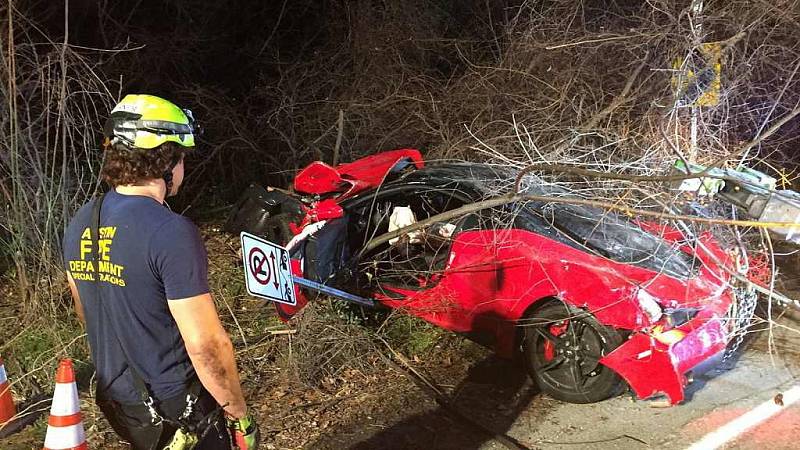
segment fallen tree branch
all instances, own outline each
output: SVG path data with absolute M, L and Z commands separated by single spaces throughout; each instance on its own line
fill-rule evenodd
M 729 158 L 737 157 L 745 154 L 751 150 L 754 147 L 769 137 L 789 121 L 800 114 L 800 104 L 791 111 L 778 120 L 769 128 L 763 133 L 757 136 L 743 145 L 741 148 L 728 157 Z
M 638 175 L 604 172 L 581 168 L 570 165 L 558 164 L 533 164 L 522 169 L 518 174 L 515 181 L 515 191 L 520 192 L 521 183 L 524 176 L 536 171 L 547 172 L 560 172 L 573 174 L 590 178 L 601 178 L 605 179 L 635 182 L 669 182 L 700 178 L 709 178 L 729 181 L 752 186 L 773 194 L 785 197 L 785 194 L 773 190 L 767 189 L 762 186 L 742 178 L 712 174 L 709 172 L 718 166 L 715 164 L 709 165 L 703 171 L 692 173 L 661 176 Z M 686 164 L 688 163 L 679 153 L 678 157 Z
M 775 228 L 800 228 L 800 223 L 780 222 L 763 222 L 744 220 L 717 219 L 675 214 L 644 210 L 628 207 L 614 203 L 576 198 L 558 197 L 524 194 L 508 194 L 473 203 L 423 219 L 405 227 L 378 236 L 368 241 L 359 253 L 359 256 L 394 238 L 399 237 L 413 231 L 425 228 L 437 222 L 443 222 L 472 213 L 516 202 L 533 201 L 559 203 L 594 207 L 622 212 L 631 216 L 636 215 L 664 219 L 684 221 L 688 222 L 746 227 Z
M 621 40 L 638 38 L 645 37 L 653 37 L 658 36 L 651 34 L 636 34 L 632 35 L 625 35 L 605 37 L 602 38 L 588 39 L 556 45 L 550 46 L 545 47 L 546 50 L 552 50 L 564 48 L 586 44 L 601 43 L 605 42 Z

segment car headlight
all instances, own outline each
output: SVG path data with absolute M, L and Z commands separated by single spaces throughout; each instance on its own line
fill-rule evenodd
M 651 332 L 651 336 L 660 342 L 667 345 L 672 345 L 676 343 L 681 341 L 686 336 L 686 332 L 679 329 L 675 329 L 665 330 L 658 324 Z
M 661 319 L 663 315 L 663 311 L 661 306 L 655 297 L 650 294 L 645 290 L 640 288 L 637 292 L 637 299 L 641 308 L 648 317 L 651 323 L 654 323 Z

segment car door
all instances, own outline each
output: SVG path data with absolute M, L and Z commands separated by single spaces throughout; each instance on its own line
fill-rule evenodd
M 478 214 L 453 217 L 431 223 L 421 229 L 402 235 L 367 252 L 360 252 L 371 240 L 399 226 L 417 223 L 475 201 L 475 194 L 448 180 L 442 183 L 430 184 L 421 183 L 391 186 L 350 203 L 345 208 L 349 217 L 349 230 L 350 244 L 357 259 L 357 269 L 363 285 L 368 285 L 373 296 L 386 306 L 402 310 L 446 329 L 461 332 L 471 332 L 475 327 L 476 313 L 496 289 L 497 281 L 494 241 L 489 233 L 482 231 Z M 398 224 L 397 216 L 405 216 L 405 220 Z

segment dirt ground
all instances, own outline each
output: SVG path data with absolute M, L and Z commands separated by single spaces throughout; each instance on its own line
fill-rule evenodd
M 518 438 L 539 427 L 566 430 L 561 439 L 569 441 L 570 435 L 605 422 L 611 423 L 615 414 L 642 414 L 629 405 L 631 400 L 610 402 L 606 410 L 576 404 L 575 411 L 586 411 L 585 415 L 553 414 L 565 405 L 540 394 L 517 364 L 495 358 L 478 347 L 447 346 L 458 337 L 446 336 L 437 347 L 440 351 L 430 353 L 414 364 L 439 385 L 452 403 L 448 406 L 439 403 L 408 379 L 389 370 L 372 382 L 355 386 L 361 394 L 359 403 L 341 402 L 329 410 L 302 409 L 294 422 L 294 438 L 304 429 L 313 431 L 305 442 L 298 440 L 292 443 L 280 432 L 268 439 L 268 448 L 361 449 L 471 449 L 504 448 L 496 438 L 508 434 Z M 759 370 L 778 373 L 790 368 L 789 373 L 796 374 L 800 363 L 800 331 L 800 314 L 775 312 L 778 320 L 770 327 L 763 325 L 748 338 L 742 358 L 729 372 L 735 376 L 738 369 L 749 376 L 755 361 L 768 361 Z M 795 298 L 800 297 L 800 254 L 777 258 L 781 274 L 777 288 Z M 691 416 L 716 400 L 722 404 L 733 403 L 733 398 L 723 398 L 734 389 L 722 387 L 722 394 L 696 394 L 687 403 L 704 401 L 707 405 L 684 405 L 670 409 L 679 422 L 692 423 Z M 614 448 L 649 447 L 624 434 L 624 428 Z M 567 446 L 566 448 L 609 448 L 609 443 L 593 444 Z M 771 436 L 776 449 L 792 442 Z M 529 442 L 525 446 L 533 448 L 550 448 L 552 444 Z M 645 430 L 628 429 L 630 433 L 647 434 Z M 699 382 L 695 389 L 702 391 L 704 382 Z M 539 442 L 556 436 L 539 436 Z M 480 430 L 475 424 L 481 424 L 486 430 Z M 531 428 L 520 433 L 519 428 Z M 641 407 L 642 402 L 633 402 Z
M 491 352 L 458 336 L 447 333 L 438 334 L 435 342 L 422 352 L 408 356 L 408 363 L 444 395 L 445 401 L 437 401 L 430 389 L 408 375 L 408 370 L 381 361 L 380 357 L 360 367 L 345 367 L 334 376 L 324 377 L 315 383 L 297 379 L 292 370 L 280 366 L 284 360 L 264 348 L 276 349 L 297 348 L 297 334 L 276 334 L 242 347 L 236 334 L 251 336 L 258 333 L 252 328 L 271 329 L 276 327 L 269 319 L 269 309 L 263 309 L 256 324 L 248 325 L 244 317 L 232 331 L 243 366 L 245 388 L 250 402 L 255 408 L 263 434 L 264 449 L 471 449 L 502 448 L 501 441 L 507 433 L 520 437 L 520 426 L 533 433 L 539 425 L 555 427 L 568 437 L 571 429 L 576 433 L 613 419 L 614 411 L 625 414 L 631 401 L 610 400 L 603 409 L 580 407 L 574 411 L 586 411 L 587 416 L 553 414 L 567 406 L 540 394 L 517 363 L 496 358 Z M 777 354 L 784 361 L 800 366 L 800 333 L 800 313 L 779 317 L 774 327 L 755 333 L 746 345 L 745 355 Z M 92 403 L 88 388 L 81 391 L 85 425 L 91 448 L 123 449 Z M 46 426 L 45 417 L 20 433 L 5 439 L 0 447 L 10 450 L 40 448 Z M 778 288 L 799 298 L 800 254 L 779 258 L 782 274 Z M 233 312 L 255 308 L 253 304 L 239 299 L 229 292 L 219 292 Z M 234 246 L 224 240 L 211 244 L 228 248 L 229 259 L 236 258 Z M 642 444 L 622 439 L 619 449 Z M 4 321 L 10 320 L 8 306 L 0 310 Z M 545 448 L 549 445 L 528 443 L 526 447 Z

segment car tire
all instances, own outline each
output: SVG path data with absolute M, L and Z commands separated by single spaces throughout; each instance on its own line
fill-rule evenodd
M 611 369 L 599 363 L 599 359 L 612 351 L 622 343 L 623 339 L 618 331 L 602 324 L 590 313 L 559 302 L 550 302 L 535 310 L 522 322 L 523 332 L 522 349 L 526 366 L 532 378 L 538 385 L 542 392 L 556 399 L 571 403 L 594 403 L 619 394 L 624 386 L 622 379 Z

